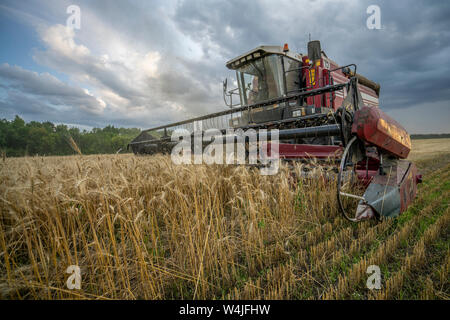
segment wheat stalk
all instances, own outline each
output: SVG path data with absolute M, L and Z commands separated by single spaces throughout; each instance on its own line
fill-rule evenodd
M 80 149 L 72 137 L 72 136 L 69 135 L 68 138 L 69 144 L 75 152 L 76 152 L 80 155 L 82 155 L 82 153 Z

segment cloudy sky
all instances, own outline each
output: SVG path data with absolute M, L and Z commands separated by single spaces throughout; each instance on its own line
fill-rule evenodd
M 305 54 L 309 33 L 313 39 L 321 40 L 322 48 L 328 56 L 340 64 L 357 63 L 359 73 L 381 84 L 380 107 L 404 125 L 412 133 L 449 132 L 450 106 L 450 1 L 327 1 L 323 0 L 309 1 L 284 0 L 280 1 L 237 1 L 183 1 L 179 0 L 107 1 L 94 0 L 86 1 L 1 1 L 0 5 L 0 118 L 13 119 L 16 114 L 28 121 L 50 121 L 88 127 L 101 127 L 109 125 L 146 128 L 224 109 L 221 90 L 221 80 L 235 75 L 224 67 L 226 61 L 259 45 L 283 45 L 286 41 L 292 49 Z M 368 5 L 378 5 L 381 11 L 381 29 L 368 29 L 366 25 Z M 71 4 L 80 7 L 80 29 L 67 28 L 67 9 Z

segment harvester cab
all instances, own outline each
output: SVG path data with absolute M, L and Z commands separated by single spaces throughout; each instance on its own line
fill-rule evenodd
M 405 160 L 411 148 L 410 136 L 402 126 L 378 108 L 380 85 L 357 73 L 355 64 L 340 66 L 328 57 L 322 49 L 319 41 L 309 41 L 306 55 L 291 52 L 287 44 L 283 46 L 260 46 L 227 62 L 226 67 L 236 72 L 237 88 L 229 90 L 227 79 L 223 84 L 223 94 L 228 110 L 145 130 L 129 144 L 135 154 L 168 153 L 177 142 L 171 141 L 170 132 L 176 129 L 185 129 L 194 134 L 196 130 L 219 129 L 224 136 L 229 129 L 279 129 L 279 139 L 276 143 L 279 156 L 284 162 L 303 161 L 308 159 L 331 160 L 337 164 L 337 200 L 343 216 L 353 222 L 372 218 L 395 217 L 405 210 L 415 197 L 417 184 L 421 178 L 413 164 Z M 350 206 L 356 208 L 356 216 L 350 217 L 347 211 Z M 269 155 L 274 142 L 268 142 Z M 359 187 L 360 193 L 355 191 L 355 184 Z M 239 97 L 239 102 L 232 98 Z
M 240 99 L 239 105 L 245 106 L 261 104 L 260 108 L 252 108 L 252 110 L 244 111 L 241 117 L 234 118 L 232 126 L 239 127 L 249 124 L 254 124 L 287 119 L 295 117 L 327 112 L 333 109 L 335 102 L 329 94 L 306 98 L 301 97 L 287 101 L 275 101 L 270 104 L 271 100 L 283 98 L 301 92 L 319 88 L 328 85 L 330 80 L 324 63 L 329 70 L 330 66 L 329 61 L 324 55 L 323 59 L 319 41 L 313 41 L 308 44 L 308 56 L 291 52 L 286 43 L 284 47 L 274 46 L 260 46 L 238 57 L 227 62 L 226 66 L 231 70 L 235 70 L 238 88 L 226 92 L 226 81 L 224 85 L 224 97 L 227 104 L 227 97 L 231 98 L 237 91 Z M 236 106 L 229 102 L 229 107 Z

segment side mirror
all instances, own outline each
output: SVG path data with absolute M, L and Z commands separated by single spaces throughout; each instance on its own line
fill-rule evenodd
M 225 94 L 227 90 L 227 79 L 226 77 L 224 81 L 223 79 L 223 93 Z
M 235 91 L 238 91 L 238 88 L 235 88 L 228 91 L 227 78 L 224 80 L 223 81 L 223 98 L 226 105 L 231 108 L 235 106 L 242 105 L 239 103 L 233 104 L 233 95 L 240 95 Z M 229 102 L 227 101 L 227 97 L 229 98 Z

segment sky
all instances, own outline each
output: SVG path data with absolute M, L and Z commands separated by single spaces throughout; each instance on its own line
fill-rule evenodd
M 117 126 L 147 128 L 226 109 L 222 96 L 222 79 L 235 77 L 233 73 L 224 66 L 227 61 L 260 45 L 282 45 L 287 42 L 291 50 L 306 54 L 307 39 L 320 40 L 326 55 L 341 65 L 357 63 L 359 73 L 380 84 L 380 108 L 396 119 L 411 133 L 449 133 L 450 106 L 450 1 L 348 1 L 332 0 L 298 1 L 294 0 L 268 1 L 209 0 L 205 1 L 159 0 L 110 1 L 90 0 L 9 1 L 1 0 L 0 7 L 0 118 L 13 119 L 17 114 L 27 121 L 49 121 L 87 128 L 111 125 Z M 366 12 L 370 4 L 380 7 L 380 28 L 368 29 L 367 21 L 374 12 Z M 80 11 L 79 20 L 74 20 L 73 11 L 66 12 L 70 5 L 76 5 Z

